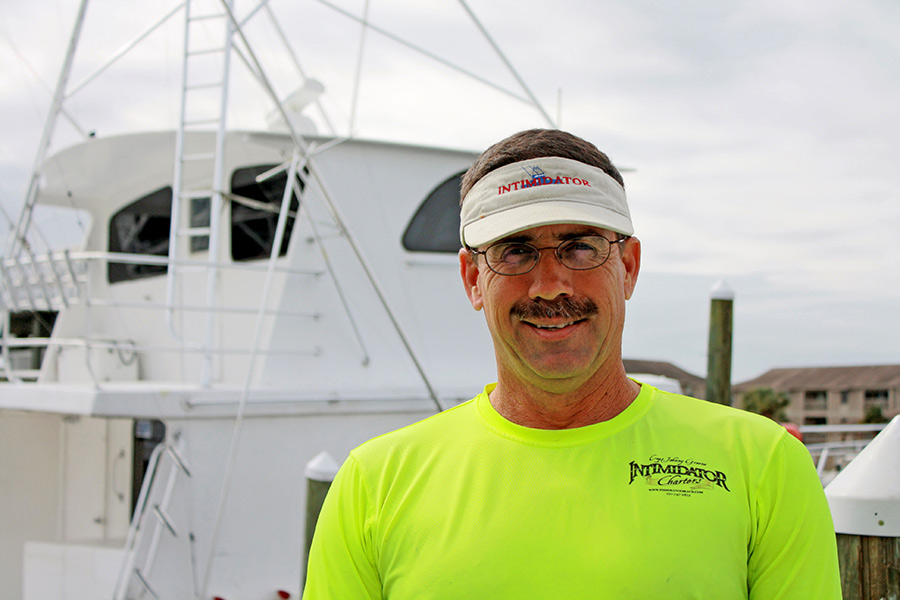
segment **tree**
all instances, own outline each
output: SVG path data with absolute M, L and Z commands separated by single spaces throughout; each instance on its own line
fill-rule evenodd
M 871 405 L 866 410 L 863 418 L 862 423 L 886 423 L 890 420 L 885 417 L 881 406 L 877 405 Z
M 788 394 L 784 392 L 776 392 L 771 388 L 756 388 L 746 393 L 743 398 L 744 409 L 750 412 L 756 413 L 769 418 L 778 422 L 782 422 L 787 421 L 786 409 L 790 404 L 791 400 Z

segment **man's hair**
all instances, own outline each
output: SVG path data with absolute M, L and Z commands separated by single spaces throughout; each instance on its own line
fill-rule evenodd
M 600 168 L 624 187 L 623 178 L 606 154 L 601 151 L 593 144 L 572 134 L 557 129 L 531 129 L 514 134 L 486 149 L 464 175 L 461 182 L 460 202 L 477 182 L 488 173 L 505 165 L 525 160 L 544 157 L 560 157 L 574 160 Z

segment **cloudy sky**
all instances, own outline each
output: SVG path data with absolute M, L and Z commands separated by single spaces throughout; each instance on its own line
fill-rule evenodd
M 639 291 L 629 305 L 625 356 L 669 361 L 698 374 L 705 374 L 710 289 L 723 278 L 735 292 L 734 380 L 742 381 L 773 367 L 900 363 L 900 5 L 892 0 L 755 0 L 751 1 L 581 0 L 468 3 L 553 120 L 597 144 L 624 168 L 635 225 L 645 251 Z M 479 150 L 515 130 L 547 124 L 531 107 L 485 84 L 470 82 L 451 68 L 405 52 L 397 42 L 372 31 L 367 36 L 354 130 L 362 136 Z M 9 213 L 21 202 L 78 3 L 72 0 L 35 1 L 0 0 L 0 202 Z M 180 32 L 174 28 L 153 33 L 144 49 L 128 56 L 70 101 L 70 111 L 84 130 L 105 134 L 171 125 L 177 115 Z M 317 0 L 272 1 L 305 72 L 326 84 L 325 108 L 340 134 L 348 131 L 360 26 Z M 397 34 L 495 84 L 521 92 L 488 43 L 455 0 L 370 0 L 370 23 Z M 132 0 L 92 0 L 73 76 L 74 85 L 92 72 L 106 54 L 124 45 L 176 5 Z M 264 95 L 238 83 L 229 120 L 237 127 L 262 127 L 268 105 Z M 282 96 L 298 83 L 290 61 L 270 43 L 258 49 Z M 53 143 L 59 148 L 77 140 L 75 129 L 61 123 Z M 364 0 L 333 0 L 348 11 L 362 15 Z M 275 37 L 261 20 L 247 31 L 271 42 Z

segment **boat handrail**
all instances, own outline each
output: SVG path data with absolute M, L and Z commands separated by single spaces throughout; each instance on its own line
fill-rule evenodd
M 210 261 L 195 259 L 171 259 L 165 256 L 103 251 L 74 251 L 64 250 L 48 252 L 40 255 L 18 255 L 0 260 L 0 302 L 13 312 L 26 311 L 58 310 L 72 302 L 80 301 L 82 293 L 80 289 L 88 280 L 88 274 L 93 264 L 104 264 L 114 263 L 147 266 L 164 266 L 189 271 L 204 272 L 211 269 L 266 273 L 268 267 L 265 261 Z M 319 277 L 325 274 L 325 270 L 290 267 L 280 260 L 273 270 L 280 274 Z
M 822 442 L 804 443 L 810 453 L 816 466 L 817 472 L 823 483 L 827 483 L 827 473 L 838 471 L 870 443 L 875 435 L 886 427 L 888 423 L 845 423 L 826 425 L 800 425 L 800 431 L 805 434 L 851 434 L 854 438 L 839 440 L 832 439 Z
M 82 348 L 87 351 L 104 350 L 142 354 L 179 353 L 202 356 L 251 356 L 255 350 L 248 344 L 205 344 L 198 340 L 176 340 L 171 343 L 141 343 L 103 331 L 91 331 L 92 318 L 87 312 L 82 336 L 69 330 L 60 333 L 17 337 L 11 333 L 11 316 L 21 313 L 57 312 L 65 307 L 81 307 L 85 311 L 94 311 L 94 320 L 105 311 L 143 311 L 162 314 L 170 310 L 194 314 L 213 313 L 225 316 L 260 316 L 265 319 L 280 317 L 317 321 L 324 317 L 321 312 L 300 310 L 279 305 L 272 307 L 250 301 L 244 304 L 230 296 L 223 298 L 224 303 L 210 306 L 201 302 L 181 301 L 172 305 L 160 298 L 118 294 L 116 284 L 97 283 L 107 281 L 103 270 L 111 263 L 179 268 L 181 273 L 203 273 L 210 269 L 243 273 L 276 274 L 281 277 L 320 277 L 327 274 L 324 269 L 290 267 L 285 260 L 240 262 L 227 260 L 214 262 L 187 258 L 173 260 L 166 256 L 102 251 L 78 251 L 65 250 L 48 252 L 38 255 L 23 252 L 14 257 L 0 260 L 0 306 L 5 324 L 0 339 L 0 354 L 3 358 L 0 368 L 0 379 L 17 383 L 38 381 L 40 370 L 33 359 L 28 365 L 17 363 L 12 355 L 26 351 L 35 353 L 52 348 Z M 271 356 L 319 356 L 323 350 L 317 346 L 295 348 L 258 348 L 256 354 Z
M 131 341 L 104 339 L 90 340 L 79 338 L 13 338 L 5 343 L 10 349 L 17 348 L 77 347 L 91 349 L 103 349 L 120 351 L 125 347 L 134 352 L 170 352 L 174 353 L 191 352 L 203 352 L 207 351 L 220 355 L 230 354 L 234 355 L 249 354 L 252 350 L 236 347 L 229 347 L 209 348 L 198 345 L 185 344 L 181 345 L 138 345 Z M 259 349 L 258 353 L 268 355 L 295 356 L 317 356 L 322 352 L 319 348 L 309 350 Z
M 212 263 L 205 260 L 176 258 L 171 260 L 166 256 L 93 250 L 83 251 L 57 250 L 35 256 L 35 261 L 28 258 L 7 258 L 0 260 L 0 266 L 6 269 L 20 266 L 24 268 L 34 265 L 54 265 L 59 258 L 67 259 L 74 264 L 83 264 L 94 261 L 103 261 L 128 264 L 165 266 L 171 264 L 176 266 L 199 267 L 208 268 Z M 263 260 L 256 261 L 219 261 L 212 264 L 217 268 L 228 268 L 237 270 L 265 272 L 268 264 Z M 321 276 L 325 272 L 320 269 L 306 269 L 279 265 L 275 267 L 275 272 L 294 274 Z
M 842 424 L 799 425 L 800 433 L 860 433 L 879 432 L 887 426 L 887 423 L 844 423 Z

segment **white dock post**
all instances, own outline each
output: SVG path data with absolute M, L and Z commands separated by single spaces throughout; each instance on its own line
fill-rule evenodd
M 307 482 L 305 541 L 305 551 L 301 571 L 305 581 L 306 568 L 313 535 L 319 514 L 326 495 L 339 469 L 339 465 L 329 453 L 322 451 L 307 463 L 305 471 Z
M 876 600 L 900 598 L 900 416 L 896 416 L 832 481 L 825 489 L 835 526 L 837 537 L 843 595 L 844 600 Z

